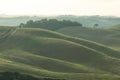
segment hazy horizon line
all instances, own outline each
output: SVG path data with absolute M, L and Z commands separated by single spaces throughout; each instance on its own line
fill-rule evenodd
M 54 16 L 52 17 L 57 16 L 89 16 L 87 17 L 91 16 L 95 16 L 106 17 L 120 17 L 120 16 L 110 15 L 83 15 L 69 14 L 48 14 L 50 15 L 42 14 L 0 14 L 0 17 L 14 17 L 27 16 L 34 17 L 34 16 L 38 17 L 36 16 L 41 17 L 50 17 Z

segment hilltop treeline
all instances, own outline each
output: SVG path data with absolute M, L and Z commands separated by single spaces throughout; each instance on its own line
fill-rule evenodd
M 44 78 L 36 78 L 32 76 L 24 74 L 22 74 L 18 72 L 0 72 L 0 80 L 66 80 L 64 79 L 58 79 Z
M 22 23 L 18 26 L 21 27 L 25 27 L 38 28 L 42 28 L 51 30 L 55 30 L 60 28 L 74 26 L 81 26 L 83 25 L 77 22 L 74 22 L 70 20 L 64 20 L 60 21 L 56 19 L 41 19 L 43 20 L 36 21 L 30 20 L 25 23 L 25 24 Z

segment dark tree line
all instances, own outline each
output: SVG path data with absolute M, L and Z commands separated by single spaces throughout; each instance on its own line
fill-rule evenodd
M 18 72 L 0 72 L 0 80 L 66 80 L 64 79 L 59 79 L 45 78 L 36 78 L 32 76 L 24 74 L 22 74 Z
M 64 20 L 60 21 L 56 19 L 41 19 L 43 20 L 36 21 L 30 20 L 26 22 L 26 24 L 21 23 L 19 26 L 21 27 L 25 27 L 38 28 L 42 28 L 46 29 L 55 30 L 61 28 L 73 26 L 81 26 L 82 28 L 82 24 L 80 24 L 80 23 L 68 20 Z

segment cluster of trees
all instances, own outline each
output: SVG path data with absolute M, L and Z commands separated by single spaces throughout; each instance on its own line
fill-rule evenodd
M 65 27 L 76 26 L 81 26 L 83 25 L 77 22 L 75 22 L 68 20 L 64 20 L 60 21 L 56 19 L 41 19 L 43 20 L 36 21 L 30 20 L 26 22 L 28 23 L 24 24 L 22 23 L 18 26 L 21 27 L 29 27 L 38 28 L 42 28 L 47 29 L 54 30 Z
M 44 78 L 36 78 L 32 76 L 19 73 L 20 72 L 0 72 L 0 80 L 65 80 L 63 79 L 58 79 Z

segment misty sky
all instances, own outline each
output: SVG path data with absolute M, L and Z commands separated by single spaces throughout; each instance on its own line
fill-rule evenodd
M 120 16 L 120 0 L 0 0 L 0 14 L 17 15 L 102 15 L 106 16 L 104 15 L 111 16 Z

